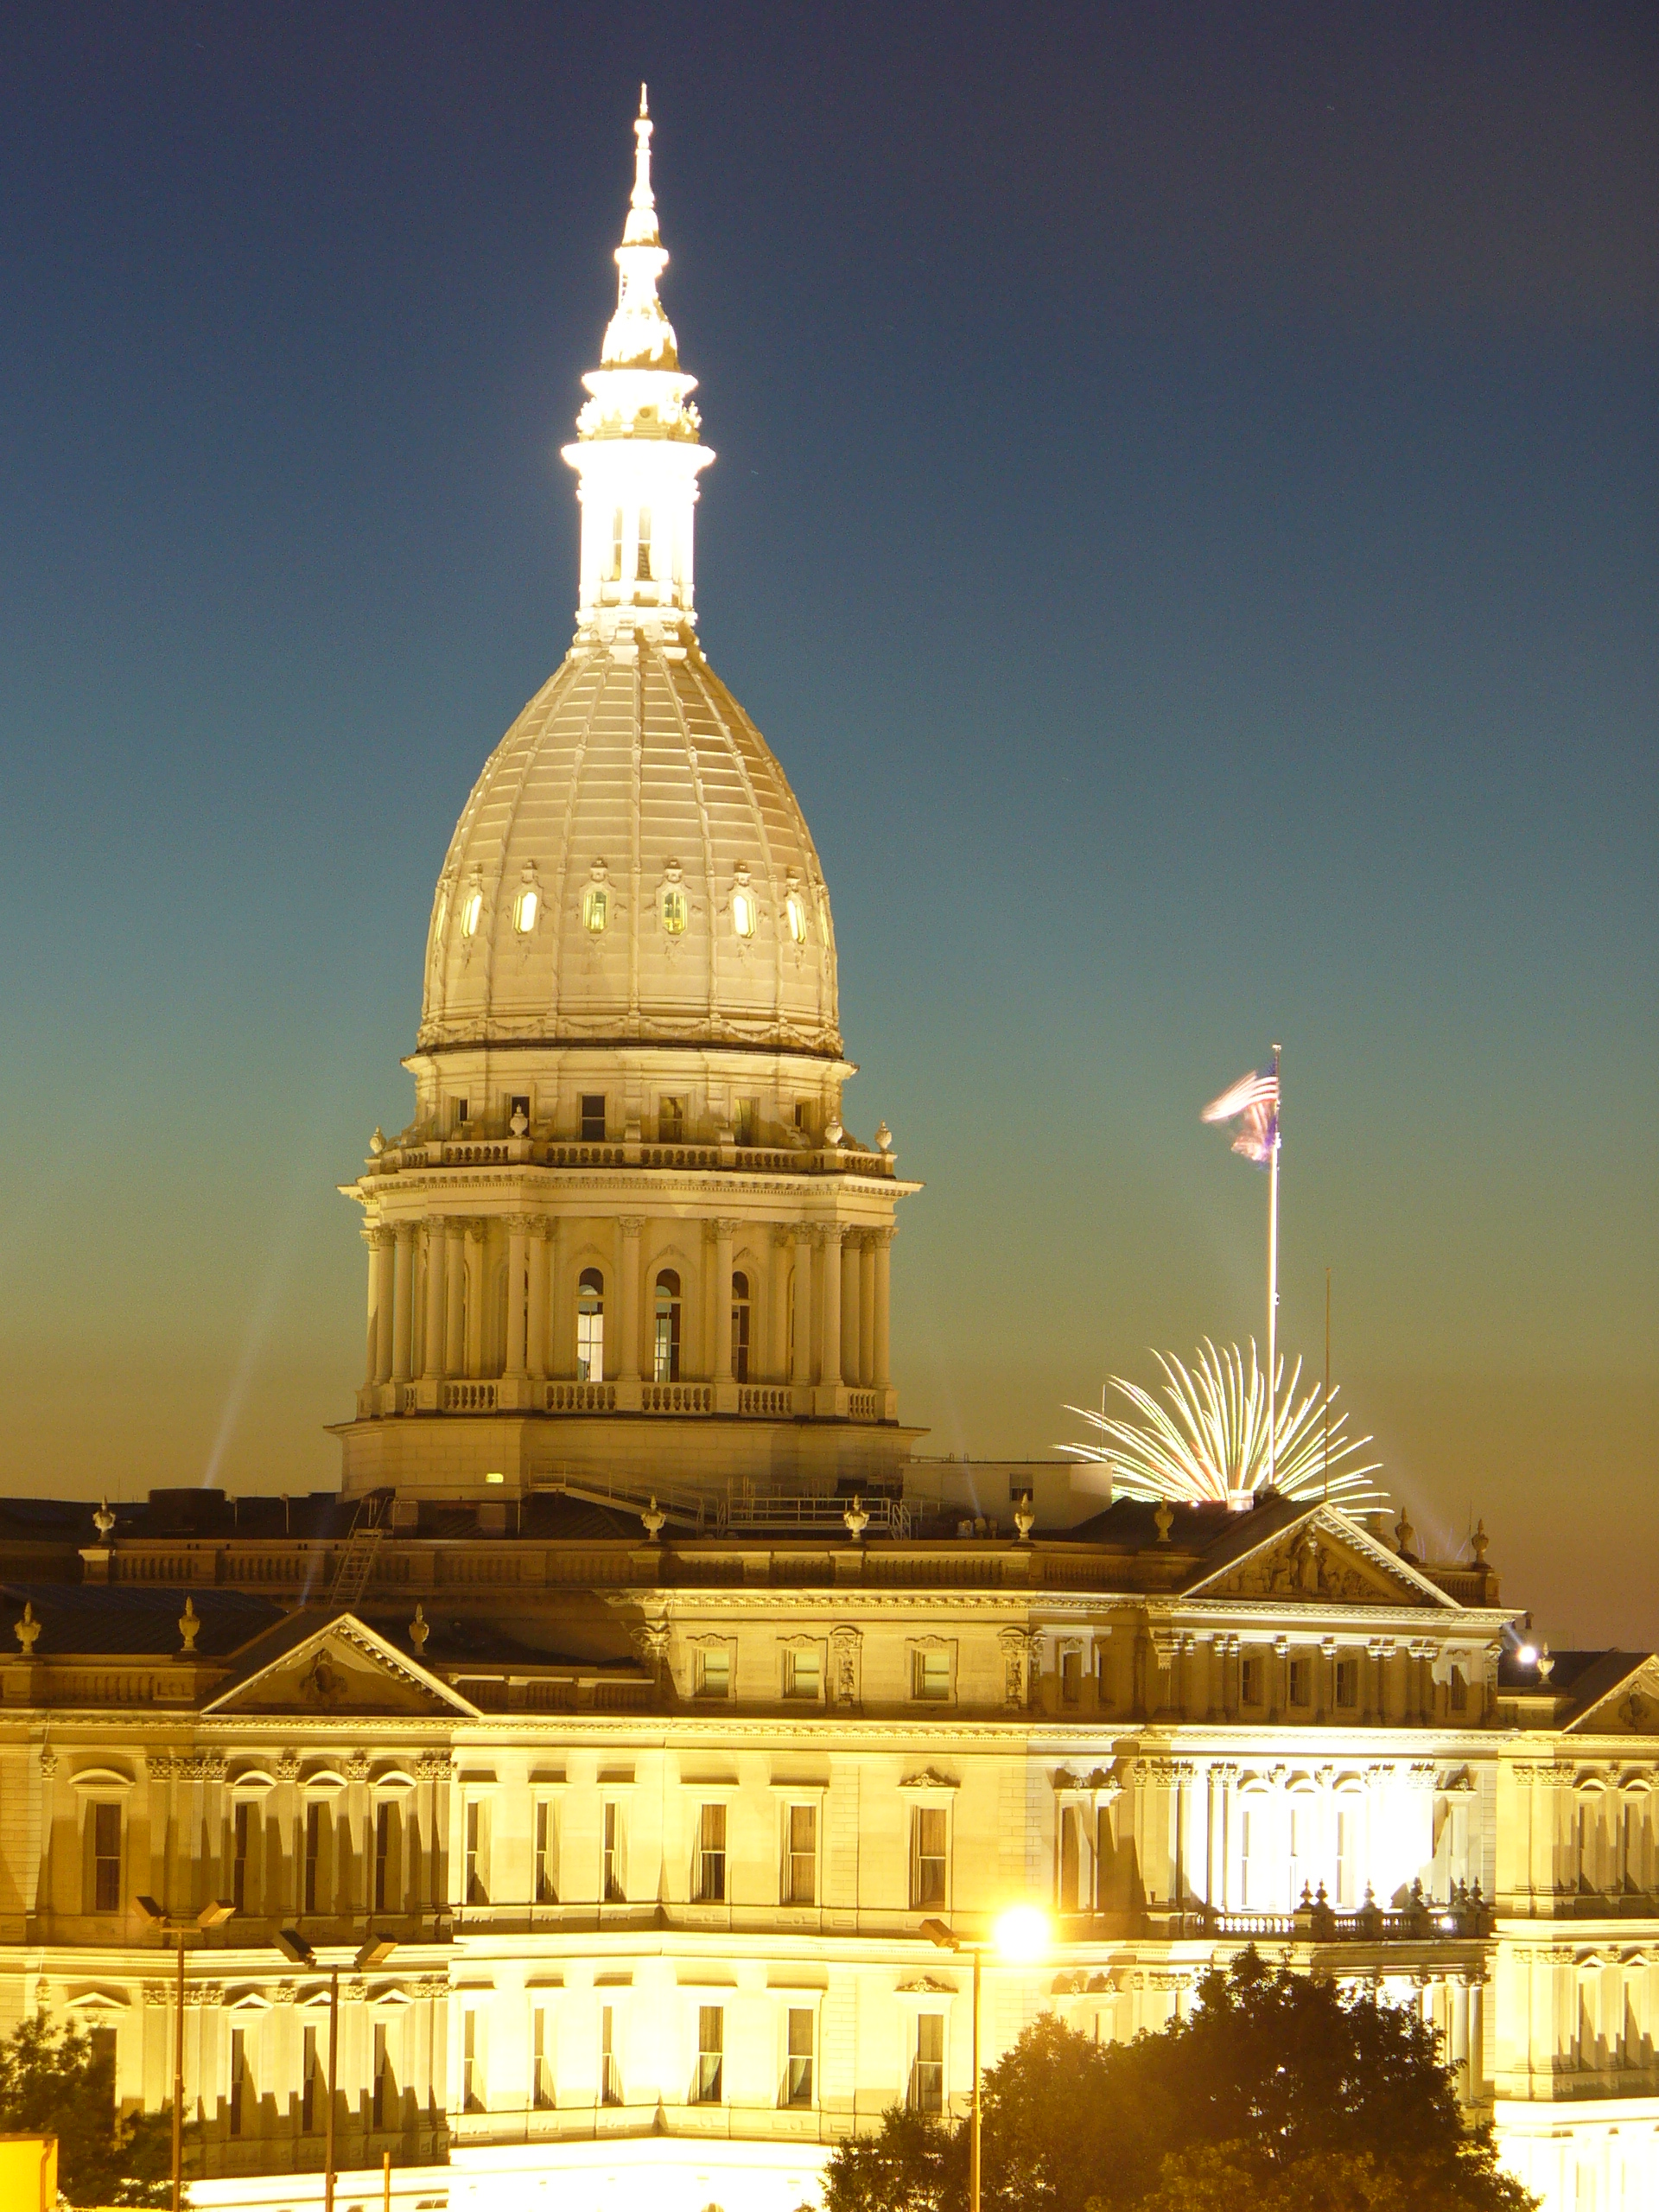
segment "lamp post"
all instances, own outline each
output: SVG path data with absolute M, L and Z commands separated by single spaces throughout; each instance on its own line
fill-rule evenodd
M 982 2131 L 981 2043 L 982 1965 L 986 1955 L 1009 1963 L 1032 1962 L 1040 1958 L 1047 1948 L 1050 1930 L 1046 1916 L 1035 1905 L 1018 1904 L 1007 1908 L 999 1917 L 988 1936 L 971 1936 L 962 1934 L 935 1917 L 922 1922 L 922 1933 L 938 1946 L 972 1958 L 972 2100 L 970 2143 L 970 2212 L 981 2212 L 981 2150 Z
M 329 2020 L 327 2067 L 326 2088 L 324 2212 L 333 2212 L 335 2185 L 335 2111 L 340 1966 L 337 1961 L 329 1966 Z M 280 1929 L 276 1937 L 276 1946 L 290 1961 L 315 1972 L 321 1964 L 313 1946 L 295 1929 Z M 393 1938 L 372 1938 L 355 1953 L 353 1967 L 359 1974 L 382 1964 L 397 1947 Z
M 175 1918 L 154 1898 L 143 1894 L 134 1898 L 139 1911 L 167 1937 L 176 1938 L 176 1967 L 171 2156 L 171 2212 L 181 2212 L 182 2129 L 182 2097 L 186 1937 L 192 1929 L 204 1932 L 221 1924 L 233 1915 L 234 1905 L 223 1901 L 212 1902 L 191 1918 Z

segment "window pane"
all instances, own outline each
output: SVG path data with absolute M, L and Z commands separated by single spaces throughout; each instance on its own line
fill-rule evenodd
M 813 2046 L 814 2014 L 810 2007 L 791 2007 L 788 2012 L 785 2101 L 791 2105 L 810 2105 L 813 2096 Z

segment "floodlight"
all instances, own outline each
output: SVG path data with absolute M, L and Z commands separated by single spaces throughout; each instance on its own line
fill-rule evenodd
M 296 1929 L 286 1929 L 278 1930 L 275 1937 L 276 1945 L 291 1962 L 308 1968 L 315 1967 L 317 1962 L 314 1948 Z
M 395 1939 L 382 1937 L 369 1939 L 357 1953 L 354 1963 L 355 1970 L 359 1973 L 372 1970 L 383 1964 L 397 1947 Z
M 1049 1946 L 1051 1931 L 1047 1917 L 1036 1905 L 1018 1904 L 1010 1907 L 999 1916 L 994 1929 L 995 1948 L 1000 1957 L 1017 1962 L 1031 1962 L 1042 1958 Z

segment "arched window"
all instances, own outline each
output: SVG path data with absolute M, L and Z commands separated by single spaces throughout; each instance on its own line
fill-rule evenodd
M 732 893 L 731 910 L 734 929 L 739 938 L 747 939 L 753 936 L 755 925 L 755 906 L 752 892 L 740 887 Z
M 463 938 L 471 938 L 476 934 L 481 915 L 482 898 L 481 891 L 475 887 L 467 894 L 461 912 L 461 923 Z
M 796 944 L 804 944 L 807 932 L 806 912 L 804 904 L 798 893 L 791 891 L 785 899 L 785 905 L 786 923 L 791 938 Z
M 621 576 L 625 527 L 625 519 L 622 509 L 617 508 L 613 514 L 612 549 L 607 581 L 619 582 Z
M 637 581 L 649 581 L 652 579 L 652 515 L 650 508 L 641 508 L 639 517 Z
M 601 1382 L 604 1376 L 603 1334 L 604 1331 L 604 1282 L 601 1272 L 594 1267 L 582 1271 L 578 1283 L 576 1363 L 577 1380 Z
M 539 907 L 539 892 L 532 886 L 524 886 L 516 895 L 513 916 L 515 931 L 522 936 L 534 931 Z
M 603 884 L 591 884 L 584 889 L 582 911 L 583 926 L 589 932 L 597 935 L 605 930 L 607 921 L 607 890 Z
M 683 888 L 677 884 L 671 882 L 664 885 L 661 891 L 659 909 L 662 927 L 667 934 L 677 935 L 683 932 L 687 925 L 688 910 L 686 896 Z
M 740 1382 L 747 1382 L 749 1375 L 750 1319 L 751 1310 L 749 1279 L 744 1272 L 737 1271 L 733 1274 L 731 1294 L 731 1378 Z
M 673 1268 L 660 1271 L 656 1282 L 654 1326 L 653 1377 L 658 1382 L 678 1381 L 680 1374 L 681 1313 L 681 1279 Z

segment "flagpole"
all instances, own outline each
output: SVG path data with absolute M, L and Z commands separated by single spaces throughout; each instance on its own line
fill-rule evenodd
M 1275 1042 L 1272 1047 L 1274 1084 L 1274 1133 L 1269 1166 L 1268 1283 L 1268 1421 L 1266 1487 L 1272 1490 L 1275 1477 L 1276 1440 L 1276 1336 L 1278 1249 L 1278 1203 L 1281 1104 L 1279 1079 L 1281 1046 Z

